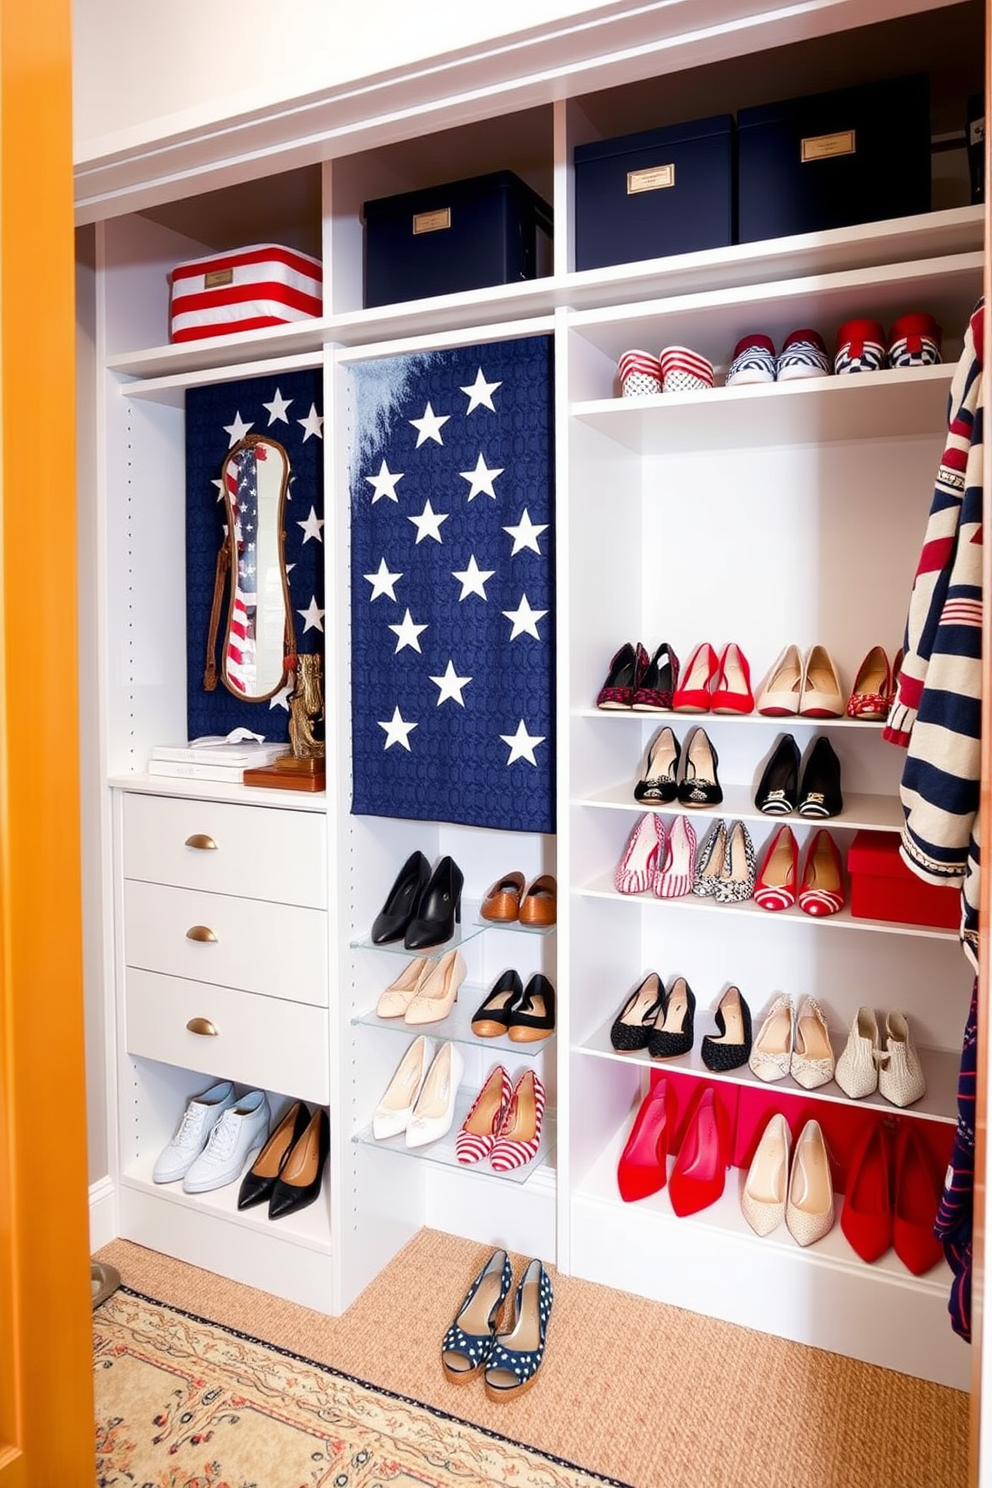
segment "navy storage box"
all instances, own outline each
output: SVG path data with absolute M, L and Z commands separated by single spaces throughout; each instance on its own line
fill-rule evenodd
M 369 307 L 535 278 L 551 272 L 552 210 L 523 180 L 508 170 L 365 202 L 363 209 L 365 225 L 365 307 Z
M 734 117 L 726 114 L 575 147 L 576 268 L 580 270 L 732 244 L 735 220 Z
M 931 200 L 931 134 L 929 110 L 929 79 L 924 73 L 738 110 L 738 241 L 743 242 L 834 228 L 930 211 Z

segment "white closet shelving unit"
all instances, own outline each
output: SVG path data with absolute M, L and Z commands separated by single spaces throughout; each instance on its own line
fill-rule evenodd
M 982 280 L 984 209 L 968 206 L 962 150 L 940 155 L 932 214 L 580 273 L 572 271 L 573 145 L 897 70 L 932 69 L 936 130 L 959 131 L 984 44 L 981 6 L 833 1 L 804 23 L 789 6 L 756 17 L 732 2 L 701 33 L 655 36 L 573 68 L 568 61 L 464 99 L 423 104 L 406 140 L 377 116 L 263 180 L 256 159 L 234 157 L 201 188 L 196 171 L 166 187 L 138 181 L 85 216 L 96 223 L 101 683 L 106 902 L 102 925 L 116 1013 L 110 1110 L 120 1234 L 330 1312 L 341 1311 L 415 1230 L 425 1224 L 539 1255 L 576 1274 L 965 1388 L 970 1356 L 946 1322 L 947 1269 L 914 1279 L 891 1254 L 872 1267 L 859 1262 L 839 1230 L 805 1251 L 783 1231 L 758 1241 L 739 1215 L 737 1169 L 715 1207 L 679 1221 L 662 1194 L 632 1206 L 619 1200 L 615 1166 L 651 1066 L 611 1050 L 609 1024 L 644 971 L 686 975 L 698 998 L 697 1045 L 726 984 L 736 981 L 759 1021 L 777 991 L 823 1002 L 838 1054 L 858 1005 L 907 1011 L 926 1058 L 928 1095 L 898 1119 L 953 1125 L 957 1062 L 971 976 L 953 933 L 736 906 L 619 896 L 611 872 L 639 810 L 631 791 L 658 717 L 601 714 L 592 706 L 612 652 L 625 641 L 670 642 L 684 661 L 697 641 L 739 642 L 758 680 L 785 642 L 827 644 L 848 685 L 870 645 L 898 646 L 944 433 L 949 381 Z M 536 334 L 555 337 L 559 827 L 556 839 L 350 815 L 348 486 L 350 367 L 371 357 Z M 328 792 L 320 798 L 152 778 L 144 773 L 149 746 L 185 736 L 183 396 L 190 386 L 320 367 L 324 373 Z M 413 849 L 454 856 L 466 875 L 463 939 L 469 977 L 450 1024 L 428 1031 L 458 1040 L 466 1057 L 465 1095 L 476 1092 L 501 1047 L 473 1039 L 467 1019 L 500 969 L 544 970 L 559 987 L 557 1038 L 514 1051 L 511 1074 L 533 1059 L 549 1090 L 548 1140 L 538 1162 L 511 1181 L 456 1167 L 448 1144 L 416 1155 L 368 1140 L 368 1121 L 410 1035 L 374 1018 L 375 998 L 402 963 L 365 937 L 400 864 Z M 555 272 L 544 280 L 364 311 L 361 307 L 362 201 L 442 180 L 509 167 L 555 204 Z M 211 1076 L 264 1085 L 276 1103 L 301 1095 L 329 1108 L 332 1150 L 320 1203 L 284 1225 L 236 1209 L 230 1192 L 194 1199 L 150 1183 L 150 1167 L 188 1097 Z M 880 318 L 929 309 L 945 327 L 943 367 L 627 401 L 617 398 L 616 359 L 629 346 L 690 345 L 724 369 L 739 335 L 816 326 L 830 344 L 841 321 L 854 315 Z M 240 888 L 244 912 L 274 936 L 291 908 L 314 937 L 293 986 L 272 997 L 229 970 L 187 970 L 159 950 L 134 950 L 170 894 L 229 895 L 231 886 L 164 865 L 162 842 L 202 816 L 259 842 L 257 868 L 278 839 L 292 889 L 261 873 Z M 180 260 L 255 241 L 279 241 L 323 256 L 326 312 L 321 319 L 244 336 L 169 346 L 167 272 Z M 859 827 L 895 827 L 900 756 L 871 724 L 789 721 L 800 745 L 827 732 L 842 762 L 846 809 L 830 826 L 844 848 Z M 775 720 L 673 716 L 678 736 L 702 721 L 718 749 L 726 819 L 745 819 L 759 854 L 779 824 L 753 808 L 756 775 L 782 729 Z M 509 867 L 559 876 L 559 926 L 550 936 L 473 926 L 472 904 Z M 201 995 L 218 998 L 237 1034 L 220 1058 L 169 1022 Z M 320 863 L 303 881 L 288 866 L 303 842 Z M 809 1098 L 822 1111 L 847 1100 L 833 1084 Z M 705 1075 L 695 1053 L 675 1066 Z M 300 1078 L 286 1053 L 301 1042 Z

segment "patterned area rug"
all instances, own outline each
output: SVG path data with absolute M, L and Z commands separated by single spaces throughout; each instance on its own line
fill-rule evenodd
M 627 1488 L 618 1483 L 441 1412 L 121 1287 L 94 1312 L 97 1488 L 379 1488 L 474 1488 L 511 1483 L 517 1488 Z

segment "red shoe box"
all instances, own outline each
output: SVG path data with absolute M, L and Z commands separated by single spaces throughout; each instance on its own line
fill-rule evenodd
M 850 882 L 850 909 L 853 918 L 869 918 L 958 930 L 961 920 L 961 892 L 959 887 L 931 885 L 918 877 L 905 865 L 899 853 L 899 837 L 898 833 L 861 830 L 856 833 L 848 850 L 847 865 Z

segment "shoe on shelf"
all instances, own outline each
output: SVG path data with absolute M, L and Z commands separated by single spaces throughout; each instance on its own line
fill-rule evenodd
M 697 726 L 690 733 L 683 746 L 680 767 L 680 777 L 678 785 L 678 801 L 691 809 L 719 805 L 723 799 L 723 791 L 718 778 L 718 758 L 717 753 L 703 728 Z
M 698 1212 L 716 1202 L 724 1190 L 727 1169 L 731 1160 L 731 1139 L 724 1113 L 716 1100 L 713 1088 L 707 1085 L 699 1093 L 690 1111 L 668 1183 L 670 1201 L 675 1215 L 682 1217 Z
M 527 886 L 520 902 L 519 921 L 522 925 L 540 928 L 547 928 L 556 924 L 557 916 L 557 881 L 551 873 L 544 873 L 533 878 Z
M 292 1104 L 268 1138 L 254 1162 L 242 1179 L 237 1202 L 238 1209 L 242 1210 L 270 1200 L 276 1182 L 293 1146 L 299 1139 L 310 1122 L 311 1112 L 303 1102 L 298 1100 Z
M 772 1233 L 784 1219 L 788 1184 L 790 1155 L 792 1140 L 791 1130 L 783 1113 L 777 1112 L 770 1117 L 763 1130 L 749 1167 L 741 1194 L 741 1210 L 750 1227 L 761 1237 Z
M 480 917 L 488 921 L 498 923 L 512 923 L 518 920 L 521 900 L 525 887 L 525 878 L 523 872 L 511 871 L 491 885 L 485 894 L 480 909 Z
M 685 815 L 679 815 L 672 821 L 660 867 L 654 876 L 653 891 L 658 898 L 677 898 L 689 894 L 693 887 L 693 877 L 697 840 L 692 824 Z
M 230 1081 L 216 1083 L 200 1094 L 189 1099 L 175 1134 L 154 1163 L 152 1176 L 155 1183 L 170 1183 L 184 1177 L 191 1165 L 204 1149 L 214 1126 L 226 1110 L 235 1103 L 234 1087 Z
M 746 902 L 752 897 L 755 881 L 755 856 L 752 840 L 743 822 L 737 820 L 728 828 L 723 870 L 717 883 L 714 896 L 718 903 Z
M 755 806 L 767 815 L 786 815 L 795 811 L 799 800 L 799 771 L 801 756 L 797 743 L 791 734 L 786 734 L 778 742 L 763 770 L 754 798 Z
M 792 999 L 785 994 L 780 994 L 775 1000 L 765 1018 L 753 1043 L 748 1062 L 749 1067 L 758 1078 L 770 1084 L 784 1078 L 790 1073 L 795 1033 L 795 1012 Z
M 647 811 L 639 818 L 630 832 L 621 858 L 614 871 L 614 884 L 619 892 L 625 894 L 637 894 L 649 890 L 662 863 L 666 841 L 666 833 L 664 821 L 652 811 Z
M 914 1119 L 901 1121 L 896 1137 L 894 1163 L 893 1243 L 898 1257 L 912 1274 L 922 1275 L 943 1259 L 943 1247 L 934 1234 L 934 1226 L 941 1195 L 940 1177 L 936 1165 L 920 1133 Z
M 665 991 L 663 1017 L 656 1019 L 648 1034 L 648 1046 L 650 1057 L 654 1059 L 677 1057 L 689 1052 L 692 1048 L 694 1033 L 694 1016 L 696 1003 L 694 994 L 684 976 L 675 977 Z
M 858 1256 L 867 1263 L 875 1262 L 889 1249 L 892 1242 L 893 1219 L 891 1197 L 892 1185 L 888 1144 L 881 1121 L 873 1119 L 864 1129 L 853 1150 L 847 1174 L 840 1218 L 841 1229 Z
M 409 962 L 396 979 L 386 987 L 380 995 L 376 1008 L 377 1016 L 384 1018 L 402 1017 L 413 1000 L 420 984 L 433 968 L 433 962 L 427 957 L 418 957 Z
M 798 810 L 801 817 L 828 818 L 838 815 L 844 809 L 840 782 L 841 772 L 840 762 L 829 740 L 825 735 L 820 735 L 815 741 L 804 765 L 799 788 Z
M 597 695 L 596 706 L 602 709 L 626 709 L 631 707 L 636 689 L 640 684 L 649 661 L 646 651 L 639 641 L 636 645 L 627 642 L 617 651 L 611 660 L 606 678 Z
M 259 1089 L 247 1093 L 226 1109 L 211 1130 L 206 1147 L 190 1166 L 183 1179 L 183 1190 L 187 1193 L 203 1193 L 227 1185 L 241 1176 L 246 1166 L 252 1163 L 266 1141 L 270 1119 L 270 1108 L 266 1095 Z
M 701 1041 L 700 1052 L 702 1061 L 711 1071 L 726 1073 L 747 1064 L 752 1049 L 752 1022 L 750 1010 L 738 987 L 732 985 L 723 994 L 714 1015 L 718 1031 L 716 1035 L 706 1034 Z
M 837 348 L 834 360 L 834 370 L 836 374 L 853 374 L 883 370 L 886 356 L 884 330 L 881 324 L 874 320 L 862 318 L 851 320 L 842 324 L 837 333 Z
M 888 701 L 889 709 L 898 697 L 899 683 L 904 657 L 903 648 L 898 648 L 893 661 L 891 671 L 890 692 Z
M 875 645 L 867 652 L 858 669 L 855 680 L 846 708 L 846 715 L 851 718 L 880 721 L 887 717 L 893 690 L 891 671 L 886 651 L 881 645 Z
M 484 1373 L 484 1390 L 489 1399 L 500 1402 L 519 1397 L 533 1386 L 544 1357 L 547 1331 L 553 1302 L 553 1291 L 550 1279 L 540 1260 L 534 1259 L 529 1262 L 520 1279 L 515 1293 L 512 1323 L 508 1331 L 497 1333 L 485 1364 Z
M 456 1045 L 448 1041 L 440 1046 L 427 1072 L 406 1126 L 406 1144 L 408 1148 L 424 1146 L 445 1136 L 452 1125 L 458 1088 L 464 1073 L 464 1061 Z
M 486 1366 L 495 1337 L 499 1312 L 512 1286 L 512 1270 L 506 1251 L 499 1248 L 490 1256 L 470 1287 L 443 1339 L 441 1347 L 441 1362 L 444 1375 L 451 1383 L 464 1383 L 478 1376 Z
M 845 701 L 835 666 L 826 648 L 821 645 L 814 645 L 808 651 L 803 662 L 803 677 L 799 711 L 801 716 L 817 718 L 843 717 L 845 710 Z
M 662 349 L 659 355 L 662 373 L 662 385 L 664 393 L 681 392 L 692 392 L 713 388 L 715 379 L 713 365 L 704 357 L 687 346 L 673 345 Z
M 621 389 L 621 396 L 625 398 L 655 395 L 662 393 L 662 377 L 660 360 L 654 354 L 638 349 L 631 349 L 622 353 L 618 361 L 618 371 Z
M 640 682 L 634 691 L 630 706 L 636 711 L 671 711 L 674 692 L 678 682 L 680 664 L 677 656 L 667 642 L 662 642 L 651 657 Z
M 797 1243 L 804 1247 L 815 1243 L 828 1233 L 834 1222 L 834 1194 L 829 1158 L 821 1127 L 816 1120 L 809 1119 L 801 1130 L 793 1152 L 785 1216 L 787 1227 Z
M 489 1156 L 490 1166 L 494 1172 L 507 1172 L 521 1167 L 532 1161 L 538 1152 L 542 1133 L 545 1102 L 544 1086 L 534 1070 L 528 1069 L 519 1077 L 504 1111 L 504 1115 Z
M 518 1043 L 537 1042 L 549 1037 L 554 1030 L 556 1019 L 556 999 L 555 988 L 549 979 L 541 973 L 534 973 L 529 979 L 520 1000 L 514 1003 L 509 1015 L 507 1033 L 510 1040 Z
M 824 917 L 837 913 L 845 903 L 844 875 L 841 855 L 833 838 L 826 829 L 820 829 L 810 837 L 805 850 L 798 901 L 800 909 L 806 914 L 816 917 Z
M 803 328 L 792 331 L 786 338 L 776 361 L 776 380 L 780 382 L 821 377 L 831 374 L 830 358 L 821 335 L 815 329 Z
M 465 961 L 458 950 L 452 949 L 433 962 L 430 970 L 422 979 L 404 1015 L 404 1023 L 410 1026 L 417 1026 L 441 1021 L 450 1015 L 460 986 L 466 974 Z
M 736 643 L 731 642 L 725 645 L 719 656 L 717 673 L 710 699 L 710 711 L 720 714 L 750 714 L 754 708 L 754 699 L 751 687 L 750 669 L 747 659 Z
M 664 1014 L 665 994 L 660 978 L 656 972 L 649 972 L 628 998 L 613 1024 L 610 1035 L 612 1047 L 619 1052 L 633 1052 L 647 1048 L 650 1034 L 654 1027 L 657 1017 Z
M 727 828 L 724 820 L 718 819 L 711 827 L 698 852 L 693 877 L 692 891 L 696 896 L 714 897 L 724 869 L 727 847 Z
M 669 804 L 675 801 L 678 795 L 678 780 L 681 751 L 679 742 L 670 726 L 664 725 L 649 745 L 644 766 L 644 773 L 635 785 L 633 794 L 636 801 L 649 805 Z
M 889 368 L 910 368 L 941 364 L 942 329 L 934 317 L 927 313 L 917 312 L 902 315 L 891 325 L 886 360 Z
M 785 716 L 798 714 L 802 691 L 803 669 L 802 659 L 798 647 L 794 644 L 788 644 L 773 664 L 757 695 L 755 708 L 759 714 L 770 716 Z
M 453 937 L 456 924 L 460 923 L 460 912 L 463 874 L 452 858 L 446 855 L 439 860 L 422 890 L 415 909 L 404 934 L 404 945 L 408 950 L 423 951 L 441 946 Z
M 798 844 L 789 824 L 784 824 L 772 838 L 756 877 L 753 898 L 760 907 L 771 912 L 787 909 L 796 903 L 798 884 Z
M 624 1202 L 634 1202 L 660 1191 L 666 1184 L 668 1150 L 673 1139 L 676 1114 L 676 1098 L 673 1086 L 663 1078 L 653 1083 L 640 1104 L 629 1135 L 618 1163 L 617 1178 L 619 1192 Z
M 476 1036 L 484 1038 L 498 1037 L 506 1034 L 513 1009 L 523 996 L 523 986 L 521 977 L 515 969 L 508 969 L 501 974 L 472 1017 L 471 1030 Z
M 801 1004 L 796 1017 L 790 1073 L 795 1081 L 807 1090 L 816 1089 L 833 1079 L 835 1059 L 823 1010 L 817 999 L 806 995 Z
M 905 1014 L 899 1011 L 891 1011 L 886 1014 L 884 1040 L 878 1082 L 879 1094 L 891 1103 L 903 1108 L 913 1104 L 925 1094 L 926 1085 L 920 1058 Z
M 403 938 L 415 912 L 422 893 L 430 877 L 430 864 L 422 852 L 416 851 L 410 855 L 397 875 L 381 910 L 373 922 L 370 938 L 375 945 L 387 944 Z
M 683 712 L 706 712 L 710 710 L 712 688 L 715 682 L 719 667 L 717 654 L 709 642 L 702 642 L 694 648 L 673 694 L 673 710 Z
M 275 1220 L 296 1212 L 315 1202 L 320 1192 L 323 1171 L 329 1152 L 330 1134 L 328 1112 L 321 1107 L 314 1111 L 306 1128 L 292 1147 L 274 1185 L 269 1201 L 269 1219 Z
M 879 1065 L 881 1058 L 879 1029 L 874 1009 L 867 1006 L 860 1006 L 855 1014 L 845 1047 L 837 1061 L 834 1079 L 849 1098 L 859 1099 L 874 1093 L 878 1086 Z
M 455 1149 L 457 1161 L 464 1165 L 476 1164 L 490 1155 L 512 1094 L 512 1084 L 509 1074 L 502 1065 L 497 1065 L 490 1074 L 475 1099 L 456 1136 Z
M 763 333 L 752 333 L 741 338 L 734 347 L 730 364 L 725 377 L 725 387 L 773 383 L 776 375 L 776 360 L 774 343 L 770 337 Z
M 408 1045 L 373 1114 L 372 1133 L 375 1140 L 385 1140 L 405 1131 L 427 1074 L 434 1052 L 433 1043 L 422 1034 Z

